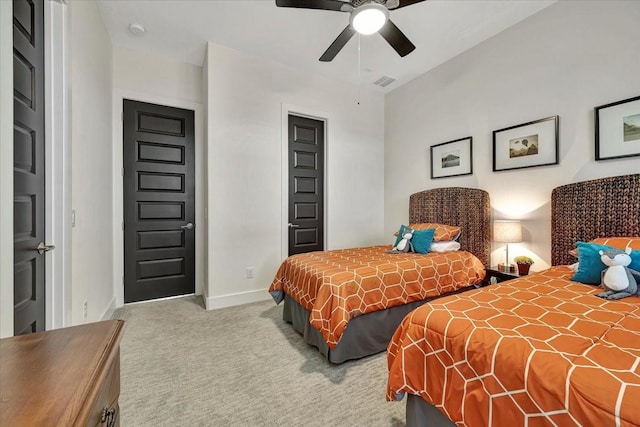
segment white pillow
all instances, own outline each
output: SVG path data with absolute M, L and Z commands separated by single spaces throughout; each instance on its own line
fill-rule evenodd
M 461 246 L 459 242 L 451 240 L 453 241 L 432 242 L 431 246 L 429 250 L 431 252 L 444 252 L 455 251 L 459 250 Z

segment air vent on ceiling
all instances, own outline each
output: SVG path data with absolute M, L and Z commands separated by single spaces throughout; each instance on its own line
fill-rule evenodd
M 378 86 L 385 87 L 396 81 L 396 78 L 390 77 L 392 76 L 383 75 L 383 76 L 376 80 L 373 84 Z

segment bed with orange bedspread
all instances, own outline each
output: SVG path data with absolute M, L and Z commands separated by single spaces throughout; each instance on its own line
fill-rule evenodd
M 594 296 L 602 289 L 568 280 L 574 272 L 564 265 L 540 273 L 476 290 L 435 300 L 408 315 L 394 335 L 388 349 L 389 376 L 387 398 L 392 401 L 405 393 L 418 395 L 441 410 L 449 419 L 461 426 L 587 425 L 600 426 L 639 426 L 640 419 L 640 297 L 630 297 L 614 302 Z
M 281 265 L 269 289 L 277 303 L 283 302 L 283 319 L 302 335 L 304 342 L 317 348 L 330 362 L 339 363 L 385 351 L 391 337 L 405 315 L 427 301 L 445 294 L 471 289 L 482 282 L 490 252 L 490 205 L 488 192 L 479 189 L 456 187 L 430 189 L 412 194 L 409 199 L 409 214 L 407 224 L 444 224 L 459 227 L 458 241 L 462 250 L 448 253 L 408 254 L 388 254 L 391 245 L 307 253 L 290 256 Z
M 640 173 L 569 184 L 554 189 L 551 196 L 552 267 L 545 271 L 472 291 L 435 300 L 411 312 L 396 331 L 388 347 L 388 376 L 387 400 L 396 400 L 407 394 L 407 426 L 509 426 L 640 426 L 640 297 L 629 297 L 615 301 L 605 300 L 595 296 L 602 288 L 569 280 L 574 272 L 567 266 L 578 260 L 571 253 L 579 241 L 612 244 L 614 240 L 606 237 L 640 236 Z
M 320 332 L 330 349 L 335 348 L 350 320 L 361 315 L 453 292 L 471 285 L 480 285 L 485 275 L 484 266 L 478 258 L 466 251 L 422 254 L 412 253 L 389 254 L 391 246 L 375 246 L 369 247 L 300 254 L 289 257 L 280 267 L 269 289 L 277 302 L 283 301 L 285 292 L 310 312 L 309 323 Z

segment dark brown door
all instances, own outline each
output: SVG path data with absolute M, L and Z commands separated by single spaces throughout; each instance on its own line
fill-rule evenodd
M 124 156 L 124 228 L 125 302 L 131 302 L 193 293 L 195 289 L 195 275 L 194 130 L 194 111 L 128 100 L 124 100 L 123 134 Z
M 324 229 L 323 201 L 324 197 L 324 125 L 322 121 L 292 115 L 288 116 L 289 188 L 288 194 L 289 216 L 289 255 L 314 251 L 320 251 L 324 249 L 323 239 Z
M 45 212 L 44 109 L 44 18 L 43 0 L 13 0 L 13 45 L 14 101 L 14 335 L 45 330 L 45 277 L 44 216 Z M 41 242 L 43 249 L 40 254 L 36 249 Z

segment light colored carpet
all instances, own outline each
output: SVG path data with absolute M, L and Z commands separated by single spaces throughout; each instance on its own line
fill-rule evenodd
M 129 305 L 117 310 L 112 317 L 127 321 L 121 345 L 121 426 L 405 426 L 404 402 L 385 402 L 386 374 L 386 354 L 382 353 L 359 360 L 337 365 L 330 364 L 316 349 L 303 343 L 301 336 L 282 320 L 282 307 L 270 301 L 211 311 L 205 311 L 200 297 L 191 297 Z

